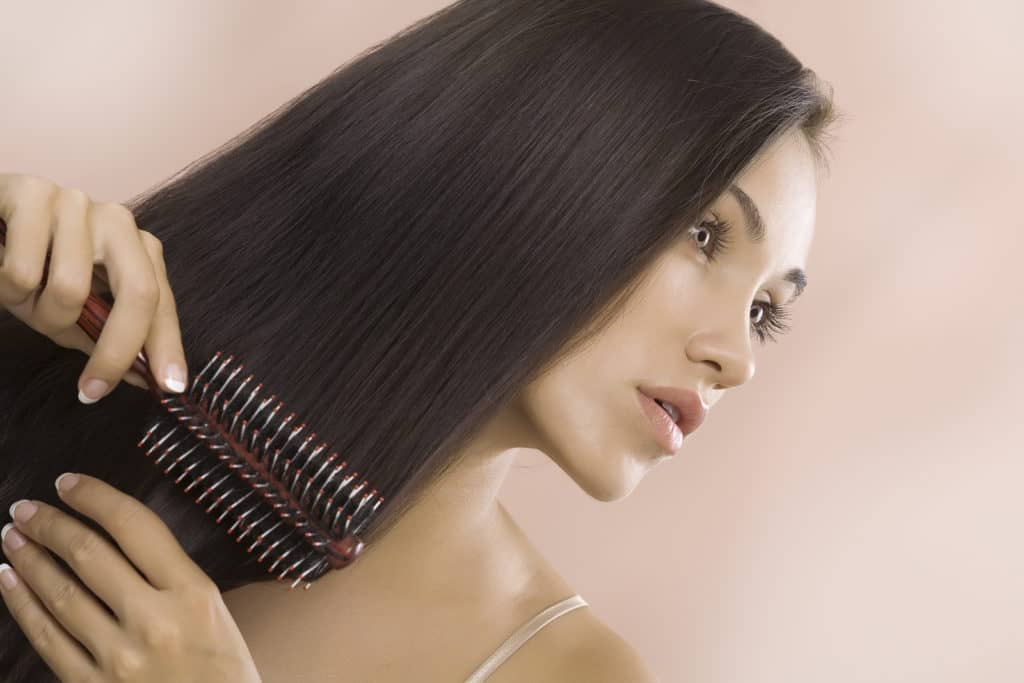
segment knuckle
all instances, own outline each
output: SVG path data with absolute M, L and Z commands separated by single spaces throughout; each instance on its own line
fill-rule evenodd
M 121 204 L 113 202 L 102 202 L 95 205 L 97 210 L 103 217 L 105 221 L 109 221 L 114 225 L 121 228 L 130 228 L 137 231 L 134 215 L 131 210 Z
M 60 187 L 50 179 L 44 177 L 28 174 L 17 176 L 11 185 L 16 194 L 41 198 L 45 199 L 51 197 Z
M 85 281 L 80 282 L 62 273 L 55 273 L 48 278 L 47 289 L 60 306 L 77 309 L 81 308 L 89 293 L 89 283 Z
M 31 630 L 31 626 L 27 626 L 31 621 L 31 614 L 34 610 L 34 603 L 25 590 L 20 592 L 16 597 L 8 598 L 8 608 L 12 617 L 21 625 L 23 630 L 27 633 Z M 22 572 L 26 572 L 23 568 Z
M 182 603 L 191 614 L 205 618 L 211 617 L 218 608 L 222 598 L 216 586 L 212 581 L 201 579 L 190 583 L 187 587 L 183 588 L 181 597 Z
M 43 619 L 26 630 L 26 636 L 33 648 L 41 653 L 48 652 L 52 650 L 58 634 L 54 625 L 49 619 Z
M 20 293 L 28 293 L 33 291 L 38 288 L 41 283 L 42 277 L 42 270 L 41 265 L 37 266 L 20 261 L 12 261 L 8 264 L 5 259 L 5 263 L 0 267 L 0 271 L 11 286 Z
M 144 243 L 149 246 L 153 253 L 160 255 L 163 253 L 163 244 L 161 240 L 149 231 L 141 230 L 139 232 Z
M 122 290 L 127 290 L 127 295 L 130 297 L 140 301 L 147 306 L 154 307 L 159 303 L 160 295 L 159 288 L 154 277 L 145 277 L 147 278 L 138 279 L 123 287 Z
M 109 532 L 115 537 L 133 528 L 139 523 L 139 519 L 147 510 L 142 504 L 133 499 L 118 501 L 114 506 L 110 516 L 110 521 L 105 524 Z
M 37 505 L 38 509 L 28 523 L 32 533 L 39 543 L 48 547 L 52 547 L 50 540 L 54 538 L 53 533 L 58 521 L 59 517 L 49 505 Z
M 60 191 L 60 198 L 62 202 L 67 202 L 69 206 L 84 208 L 90 204 L 91 199 L 87 193 L 80 189 L 72 187 L 73 188 L 62 188 Z
M 108 655 L 108 668 L 112 681 L 137 681 L 143 672 L 145 661 L 141 653 L 130 647 L 121 647 L 116 649 Z
M 79 532 L 68 541 L 67 548 L 68 559 L 74 567 L 82 567 L 95 560 L 101 544 L 99 537 L 94 533 L 89 531 L 87 532 Z
M 140 629 L 140 635 L 147 651 L 154 651 L 163 654 L 173 654 L 178 653 L 182 650 L 183 636 L 179 625 L 165 619 L 152 619 L 143 623 Z
M 50 602 L 50 607 L 57 613 L 67 613 L 71 605 L 79 593 L 78 588 L 72 582 L 66 581 L 57 585 L 53 590 Z

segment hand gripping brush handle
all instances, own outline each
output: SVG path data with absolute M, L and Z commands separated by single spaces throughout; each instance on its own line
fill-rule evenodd
M 142 350 L 130 368 L 146 379 L 149 389 L 164 409 L 145 429 L 138 446 L 187 493 L 202 491 L 194 500 L 220 524 L 228 517 L 233 521 L 227 531 L 239 543 L 248 542 L 247 553 L 259 552 L 257 558 L 279 582 L 294 578 L 289 590 L 305 579 L 304 589 L 329 570 L 346 568 L 366 547 L 359 534 L 385 499 L 355 472 L 345 473 L 347 465 L 335 451 L 325 457 L 328 447 L 325 441 L 313 448 L 317 436 L 302 423 L 295 427 L 295 413 L 287 413 L 275 396 L 259 398 L 263 385 L 250 374 L 240 381 L 244 366 L 218 350 L 181 395 L 162 391 Z M 91 291 L 76 324 L 96 343 L 112 307 Z M 6 224 L 0 219 L 0 247 L 5 245 Z M 45 286 L 48 261 L 41 280 Z

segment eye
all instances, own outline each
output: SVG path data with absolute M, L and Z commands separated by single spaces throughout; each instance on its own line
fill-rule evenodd
M 730 232 L 731 228 L 730 223 L 713 215 L 712 219 L 705 220 L 689 228 L 688 233 L 696 238 L 695 242 L 705 255 L 709 263 L 713 262 L 723 253 L 732 240 Z
M 752 330 L 759 337 L 759 341 L 763 344 L 768 340 L 775 342 L 779 340 L 772 334 L 773 330 L 781 334 L 788 332 L 792 328 L 785 321 L 789 319 L 789 315 L 784 306 L 776 305 L 770 301 L 755 301 L 755 306 L 751 310 L 751 318 Z
M 688 234 L 694 237 L 694 241 L 710 263 L 714 261 L 725 252 L 732 239 L 730 232 L 731 226 L 729 222 L 718 218 L 712 214 L 713 218 L 705 220 L 689 228 Z M 777 342 L 778 340 L 773 331 L 783 335 L 792 328 L 785 322 L 790 318 L 785 306 L 777 305 L 770 301 L 756 301 L 751 311 L 751 321 L 752 331 L 763 345 L 767 341 Z

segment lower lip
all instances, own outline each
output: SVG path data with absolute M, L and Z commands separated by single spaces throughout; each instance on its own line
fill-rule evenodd
M 676 423 L 671 418 L 652 398 L 637 390 L 641 405 L 653 428 L 654 433 L 661 447 L 669 454 L 674 454 L 681 449 L 684 439 L 684 435 Z

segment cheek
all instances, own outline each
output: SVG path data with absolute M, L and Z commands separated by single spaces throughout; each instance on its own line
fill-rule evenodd
M 643 343 L 649 346 L 650 352 L 643 365 L 645 372 L 686 378 L 693 370 L 687 367 L 686 345 L 696 332 L 732 330 L 749 316 L 755 291 L 751 286 L 765 266 L 734 249 L 732 256 L 728 254 L 713 263 L 706 264 L 684 254 L 668 260 L 652 283 L 646 296 L 644 308 L 636 313 L 635 327 L 643 332 Z
M 679 306 L 685 306 L 687 301 L 701 297 L 703 288 L 708 288 L 715 273 L 724 266 L 721 259 L 711 263 L 701 261 L 690 252 L 681 249 L 670 253 L 650 286 L 652 298 L 661 301 L 663 305 L 675 304 Z
M 587 493 L 598 500 L 614 500 L 630 492 L 652 463 L 657 449 L 647 433 L 635 395 L 636 379 L 631 376 L 616 345 L 611 343 L 615 337 L 605 336 L 582 354 L 560 365 L 525 388 L 521 395 L 521 404 L 538 448 L 548 456 Z
M 580 447 L 591 442 L 591 435 L 599 431 L 607 421 L 607 390 L 599 371 L 593 371 L 589 365 L 569 363 L 546 375 L 532 385 L 524 395 L 532 421 L 549 439 L 563 448 L 573 442 Z

